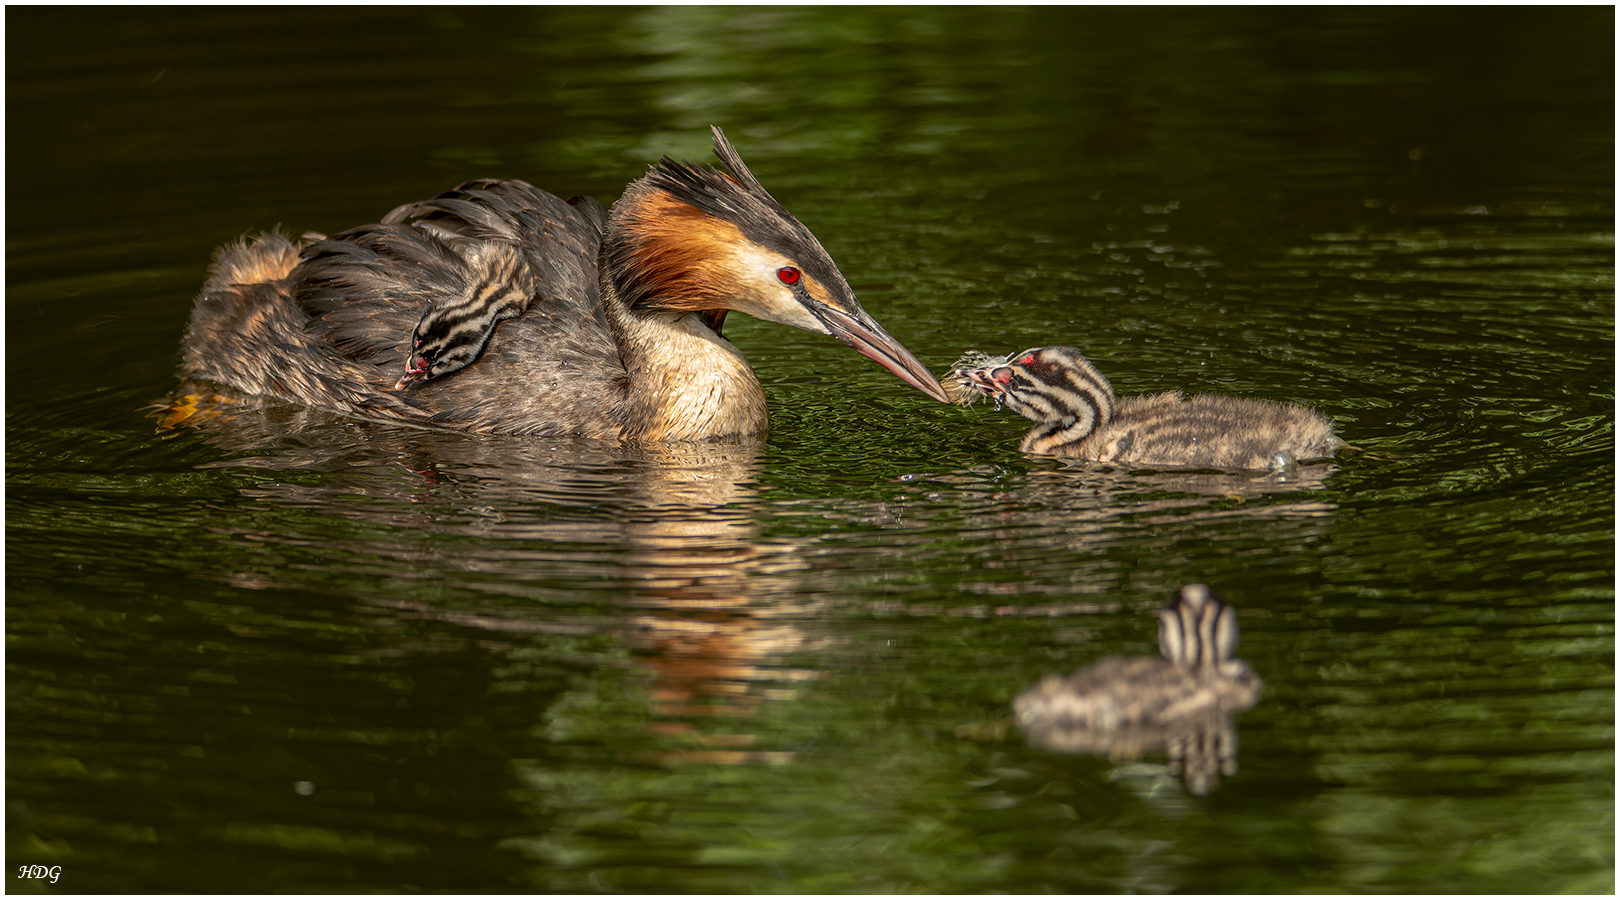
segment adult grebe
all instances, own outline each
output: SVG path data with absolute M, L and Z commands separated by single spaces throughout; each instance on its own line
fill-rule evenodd
M 369 416 L 419 421 L 459 430 L 640 440 L 693 440 L 763 432 L 768 425 L 764 391 L 739 350 L 720 335 L 725 314 L 732 310 L 837 338 L 937 400 L 949 399 L 921 363 L 866 313 L 817 239 L 767 193 L 716 127 L 715 151 L 728 173 L 663 158 L 607 211 L 592 199 L 563 200 L 517 180 L 474 180 L 428 201 L 398 207 L 377 224 L 294 242 L 276 232 L 221 248 L 196 304 L 184 345 L 182 376 L 189 383 L 213 383 L 247 394 Z

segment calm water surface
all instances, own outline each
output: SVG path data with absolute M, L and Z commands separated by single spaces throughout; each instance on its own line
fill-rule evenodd
M 7 477 L 7 865 L 59 865 L 59 880 L 11 879 L 15 891 L 1612 891 L 1614 887 L 1614 575 L 1613 10 L 720 10 L 8 10 Z M 1049 341 L 1080 345 L 1125 395 L 1177 388 L 1293 399 L 1322 410 L 1360 450 L 1292 477 L 1134 473 L 1021 457 L 1015 415 L 939 405 L 828 339 L 735 317 L 726 325 L 767 386 L 774 430 L 759 443 L 647 447 L 439 434 L 284 408 L 255 409 L 208 427 L 160 431 L 150 407 L 173 388 L 179 341 L 212 248 L 252 228 L 336 231 L 479 175 L 610 199 L 661 154 L 706 161 L 708 124 L 722 125 L 763 182 L 819 236 L 873 314 L 938 371 L 968 347 L 997 352 Z M 1260 705 L 1237 718 L 1238 770 L 1202 797 L 1174 778 L 1162 753 L 1115 760 L 1039 750 L 1006 726 L 1012 697 L 1041 678 L 1113 654 L 1154 653 L 1154 610 L 1186 581 L 1214 584 L 1240 611 L 1243 656 L 1266 681 Z

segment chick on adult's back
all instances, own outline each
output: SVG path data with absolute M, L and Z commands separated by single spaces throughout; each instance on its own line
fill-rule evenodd
M 295 242 L 275 233 L 222 248 L 196 305 L 184 347 L 182 377 L 248 394 L 358 414 L 424 422 L 460 430 L 646 440 L 688 440 L 763 432 L 768 422 L 763 390 L 740 352 L 720 332 L 730 310 L 833 336 L 938 400 L 948 399 L 920 362 L 862 309 L 844 278 L 814 236 L 767 193 L 716 127 L 715 151 L 730 174 L 665 158 L 629 187 L 608 213 L 592 199 L 561 199 L 516 180 L 472 180 L 434 199 L 398 207 L 377 224 Z

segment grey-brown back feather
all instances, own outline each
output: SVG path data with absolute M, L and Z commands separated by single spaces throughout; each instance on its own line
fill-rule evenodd
M 357 408 L 380 415 L 410 417 L 418 414 L 404 398 L 375 392 L 368 380 L 376 367 L 370 362 L 331 352 L 331 345 L 307 328 L 310 318 L 289 298 L 290 278 L 300 248 L 280 233 L 266 233 L 251 241 L 239 240 L 220 249 L 195 306 L 183 350 L 182 373 L 189 379 L 226 384 L 250 394 L 307 398 L 305 402 L 332 408 Z M 319 366 L 303 365 L 312 358 L 322 358 L 330 364 Z
M 328 341 L 345 357 L 387 368 L 403 354 L 402 338 L 408 336 L 426 307 L 441 299 L 455 296 L 468 275 L 465 259 L 440 236 L 399 225 L 379 224 L 350 229 L 308 247 L 292 280 L 292 300 L 309 319 L 304 328 Z
M 281 278 L 245 285 L 222 283 L 217 273 L 199 296 L 186 346 L 182 373 L 254 393 L 333 408 L 361 409 L 381 415 L 421 419 L 465 430 L 523 433 L 570 433 L 612 438 L 620 433 L 627 379 L 598 296 L 596 259 L 601 237 L 602 208 L 593 202 L 571 204 L 519 181 L 470 181 L 432 200 L 398 207 L 377 225 L 353 229 L 303 248 L 298 266 Z M 402 372 L 412 331 L 435 298 L 457 296 L 470 272 L 465 258 L 486 241 L 512 242 L 526 253 L 536 281 L 536 298 L 525 314 L 499 324 L 499 336 L 467 371 L 483 376 L 435 379 L 406 394 L 389 390 Z M 227 264 L 215 263 L 216 273 L 244 270 L 239 254 L 283 255 L 291 242 L 279 236 L 226 249 Z

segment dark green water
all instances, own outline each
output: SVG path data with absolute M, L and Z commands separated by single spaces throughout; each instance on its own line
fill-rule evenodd
M 7 11 L 7 857 L 10 891 L 1174 891 L 1611 892 L 1614 888 L 1614 102 L 1613 9 L 670 9 L 160 11 L 48 9 Z M 1125 395 L 1178 387 L 1297 400 L 1321 409 L 1361 451 L 1297 480 L 1134 475 L 1021 457 L 1021 418 L 936 404 L 828 339 L 735 317 L 726 326 L 767 385 L 774 430 L 761 446 L 637 448 L 434 434 L 281 409 L 246 415 L 227 427 L 160 432 L 146 407 L 171 390 L 185 320 L 212 248 L 253 228 L 336 231 L 479 175 L 609 199 L 661 154 L 706 161 L 708 124 L 722 125 L 763 182 L 819 236 L 871 312 L 937 371 L 968 347 L 999 352 L 1050 341 L 1080 345 Z M 1030 683 L 1112 653 L 1153 653 L 1154 610 L 1183 582 L 1211 583 L 1241 611 L 1242 655 L 1266 681 L 1259 706 L 1238 718 L 1239 771 L 1206 796 L 1192 796 L 1155 755 L 1135 761 L 1049 754 L 993 727 Z M 57 882 L 14 877 L 32 864 L 60 867 Z

